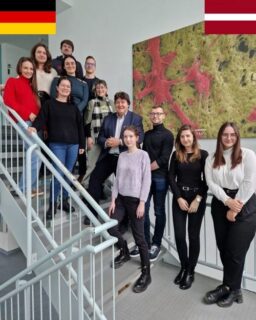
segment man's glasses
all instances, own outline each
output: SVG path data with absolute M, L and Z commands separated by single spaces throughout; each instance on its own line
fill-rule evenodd
M 85 63 L 85 66 L 95 66 L 97 64 L 93 63 Z
M 157 116 L 158 117 L 164 114 L 165 113 L 158 112 L 154 113 L 156 112 L 152 112 L 148 114 L 150 115 L 148 116 L 152 117 Z

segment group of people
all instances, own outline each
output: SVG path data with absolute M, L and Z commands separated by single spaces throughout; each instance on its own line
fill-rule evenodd
M 223 283 L 215 289 L 205 294 L 204 301 L 208 304 L 216 303 L 222 307 L 230 306 L 234 301 L 242 303 L 241 282 L 245 257 L 256 230 L 256 204 L 255 200 L 256 182 L 256 157 L 254 152 L 240 146 L 239 130 L 233 122 L 227 122 L 222 125 L 218 132 L 216 151 L 210 155 L 199 147 L 196 133 L 190 125 L 184 124 L 178 131 L 175 141 L 172 132 L 164 126 L 166 113 L 162 106 L 154 106 L 148 115 L 153 128 L 144 133 L 141 116 L 129 110 L 130 98 L 126 92 L 121 91 L 116 93 L 113 101 L 108 98 L 106 82 L 95 77 L 96 60 L 90 55 L 85 60 L 85 77 L 80 63 L 73 56 L 74 46 L 71 40 L 62 40 L 61 45 L 62 55 L 52 60 L 48 48 L 43 44 L 38 44 L 31 50 L 31 58 L 20 58 L 17 67 L 18 77 L 8 79 L 4 92 L 4 102 L 18 113 L 28 124 L 30 132 L 39 132 L 46 129 L 48 146 L 61 162 L 72 172 L 77 158 L 79 162 L 79 182 L 87 179 L 89 194 L 99 203 L 102 193 L 102 185 L 111 174 L 115 174 L 109 215 L 118 221 L 118 225 L 110 229 L 109 233 L 118 238 L 117 245 L 120 251 L 113 264 L 112 268 L 119 268 L 132 257 L 141 256 L 141 274 L 133 286 L 133 290 L 138 293 L 146 290 L 151 281 L 150 261 L 154 261 L 159 257 L 166 221 L 166 197 L 169 186 L 173 194 L 172 211 L 176 244 L 181 267 L 173 282 L 184 290 L 190 288 L 194 280 L 194 272 L 200 252 L 200 228 L 205 211 L 208 188 L 213 195 L 211 207 L 217 244 L 223 266 Z M 51 219 L 57 210 L 60 185 L 55 178 L 52 185 L 47 219 Z M 129 220 L 136 246 L 129 251 L 127 243 L 123 236 L 123 224 Z M 150 219 L 149 215 L 151 199 L 154 205 L 155 225 L 152 240 L 150 236 Z M 61 204 L 63 210 L 70 212 L 74 211 L 68 200 L 68 194 L 64 189 Z M 38 159 L 32 160 L 32 177 L 37 177 Z M 24 180 L 21 176 L 20 187 L 24 191 Z M 86 155 L 88 162 L 88 169 L 86 173 Z M 38 192 L 33 184 L 33 192 Z M 86 216 L 83 223 L 88 223 Z

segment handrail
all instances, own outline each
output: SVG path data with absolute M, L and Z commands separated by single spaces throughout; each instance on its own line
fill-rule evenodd
M 35 142 L 42 149 L 43 149 L 53 162 L 57 164 L 60 169 L 68 179 L 76 188 L 88 202 L 91 206 L 95 208 L 97 212 L 103 220 L 104 221 L 109 221 L 109 217 L 106 213 L 98 204 L 88 193 L 81 185 L 76 179 L 75 181 L 73 176 L 61 162 L 52 152 L 38 136 L 36 133 L 32 133 L 31 135 L 30 133 L 31 140 Z M 6 107 L 11 114 L 18 120 L 19 124 L 21 124 L 24 129 L 28 129 L 28 126 L 24 121 L 17 113 L 16 111 L 11 108 L 7 106 Z M 22 132 L 22 138 L 26 137 L 26 142 L 31 143 L 31 142 L 15 123 L 16 122 L 12 121 L 12 124 L 14 124 L 16 129 L 18 128 L 19 133 L 21 133 Z M 7 116 L 8 116 L 7 112 L 5 112 L 2 108 L 1 112 Z M 70 188 L 70 192 L 72 190 L 70 186 L 68 184 L 64 187 Z M 93 215 L 89 217 L 90 219 L 94 220 L 95 216 Z M 66 184 L 65 180 L 62 181 Z M 37 153 L 40 151 L 36 151 Z M 95 223 L 97 223 L 96 221 L 95 219 Z

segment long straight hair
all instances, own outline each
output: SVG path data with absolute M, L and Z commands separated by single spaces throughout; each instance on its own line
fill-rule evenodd
M 40 101 L 38 97 L 37 91 L 38 92 L 37 88 L 36 71 L 36 67 L 32 59 L 28 57 L 21 57 L 18 62 L 16 67 L 16 71 L 19 76 L 23 75 L 22 74 L 21 70 L 22 66 L 23 63 L 27 62 L 27 61 L 31 63 L 33 67 L 33 74 L 31 78 L 29 80 L 31 88 L 36 100 L 39 107 L 41 106 Z
M 46 53 L 47 59 L 43 67 L 43 69 L 46 73 L 50 73 L 51 72 L 52 62 L 52 57 L 50 52 L 47 46 L 43 43 L 37 43 L 31 50 L 31 57 L 35 64 L 37 69 L 38 69 L 38 65 L 39 65 L 37 60 L 36 59 L 35 54 L 38 47 L 43 47 L 45 49 Z
M 201 152 L 199 147 L 197 138 L 195 132 L 190 125 L 186 124 L 184 125 L 182 125 L 178 131 L 175 142 L 176 155 L 176 159 L 180 162 L 182 163 L 187 162 L 192 162 L 196 160 L 201 158 Z M 180 140 L 182 132 L 186 130 L 189 130 L 191 133 L 193 137 L 192 152 L 193 153 L 191 157 L 190 156 L 188 160 L 187 154 L 185 148 L 182 144 Z
M 224 130 L 228 127 L 232 127 L 236 135 L 237 139 L 236 143 L 234 144 L 231 156 L 232 169 L 242 162 L 242 153 L 240 141 L 240 135 L 239 130 L 237 126 L 234 122 L 226 122 L 220 127 L 217 138 L 216 150 L 214 156 L 213 168 L 218 168 L 223 165 L 225 164 L 225 160 L 223 156 L 224 148 L 222 142 L 222 137 Z

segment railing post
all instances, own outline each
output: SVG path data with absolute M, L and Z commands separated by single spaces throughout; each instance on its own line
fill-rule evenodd
M 27 149 L 26 156 L 26 205 L 27 225 L 27 267 L 29 267 L 32 263 L 32 216 L 31 209 L 32 205 L 31 194 L 31 171 L 32 155 L 33 151 L 37 148 L 37 144 L 33 144 Z
M 29 320 L 31 320 L 31 289 L 30 287 L 26 287 L 28 288 L 24 289 L 24 319 Z M 28 282 L 25 280 L 20 280 L 16 282 L 16 287 L 20 287 L 26 284 Z
M 84 320 L 84 313 L 83 296 L 83 285 L 84 287 L 83 278 L 83 256 L 80 256 L 78 260 L 78 297 L 78 320 Z

